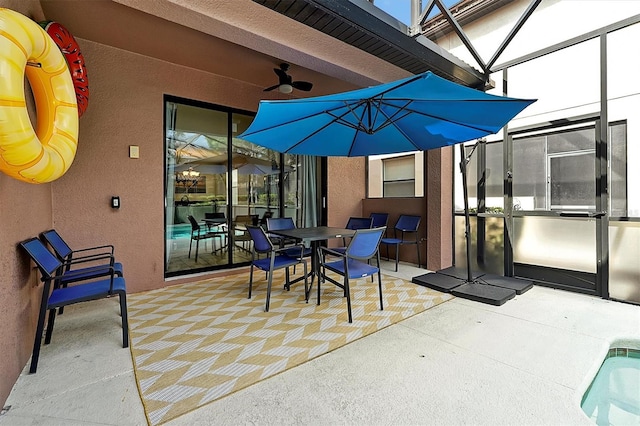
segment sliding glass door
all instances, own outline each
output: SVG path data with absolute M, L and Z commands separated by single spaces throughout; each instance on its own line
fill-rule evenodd
M 264 224 L 266 217 L 292 216 L 299 226 L 315 224 L 316 210 L 315 196 L 316 179 L 305 179 L 305 168 L 315 174 L 315 158 L 304 158 L 294 155 L 284 155 L 237 138 L 252 122 L 254 113 L 167 96 L 165 100 L 165 148 L 166 152 L 165 187 L 165 277 L 248 264 L 251 254 L 251 242 L 245 226 Z

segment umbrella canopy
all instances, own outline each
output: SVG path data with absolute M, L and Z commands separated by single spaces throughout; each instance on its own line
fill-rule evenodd
M 535 100 L 525 100 L 492 95 L 454 83 L 428 72 L 404 79 L 372 87 L 327 96 L 281 101 L 261 101 L 256 117 L 248 129 L 237 137 L 285 153 L 324 156 L 364 156 L 426 150 L 463 142 L 498 132 L 505 124 Z
M 247 175 L 251 174 L 258 175 L 268 175 L 277 174 L 281 171 L 277 168 L 274 169 L 272 165 L 255 164 L 251 163 L 248 163 L 237 168 L 238 173 L 242 175 Z M 286 166 L 284 171 L 290 171 L 292 167 Z
M 265 175 L 278 174 L 281 170 L 271 161 L 234 153 L 232 156 L 233 169 L 237 170 L 240 175 L 248 175 L 252 174 L 259 175 Z M 213 174 L 223 174 L 227 172 L 227 166 L 228 156 L 226 154 L 204 158 L 175 166 L 175 171 L 180 172 L 191 169 L 202 173 Z M 289 172 L 293 169 L 289 166 L 284 167 L 285 172 Z

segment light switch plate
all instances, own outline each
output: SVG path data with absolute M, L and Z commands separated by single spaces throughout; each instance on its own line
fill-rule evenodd
M 129 146 L 129 157 L 131 158 L 135 158 L 135 159 L 139 158 L 139 146 L 134 145 L 130 145 L 132 146 Z

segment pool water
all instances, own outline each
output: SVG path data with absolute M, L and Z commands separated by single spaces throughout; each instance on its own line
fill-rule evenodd
M 623 348 L 612 348 L 582 399 L 581 408 L 597 425 L 640 425 L 640 350 Z
M 181 224 L 179 225 L 173 225 L 167 232 L 169 239 L 185 238 L 189 238 L 191 233 L 191 224 Z

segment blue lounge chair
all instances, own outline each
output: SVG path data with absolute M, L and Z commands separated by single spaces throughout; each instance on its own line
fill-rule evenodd
M 75 284 L 64 287 L 60 284 L 61 276 L 56 274 L 62 266 L 62 262 L 49 251 L 42 241 L 37 238 L 31 238 L 18 244 L 29 254 L 41 273 L 41 279 L 44 283 L 35 336 L 31 363 L 29 373 L 36 373 L 44 329 L 46 311 L 49 311 L 45 340 L 45 344 L 49 344 L 51 340 L 57 309 L 68 305 L 93 300 L 110 297 L 114 295 L 119 295 L 123 335 L 123 347 L 128 347 L 129 343 L 125 279 L 121 277 L 117 277 L 112 267 L 109 277 L 87 282 L 76 281 Z M 64 273 L 72 275 L 73 271 Z
M 115 262 L 114 249 L 114 245 L 103 245 L 73 250 L 59 234 L 56 230 L 51 229 L 41 233 L 40 236 L 43 241 L 50 246 L 53 251 L 62 264 L 61 269 L 58 273 L 62 285 L 78 281 L 110 275 L 112 271 L 119 277 L 123 277 L 123 266 L 120 262 Z M 73 273 L 64 274 L 73 270 Z

